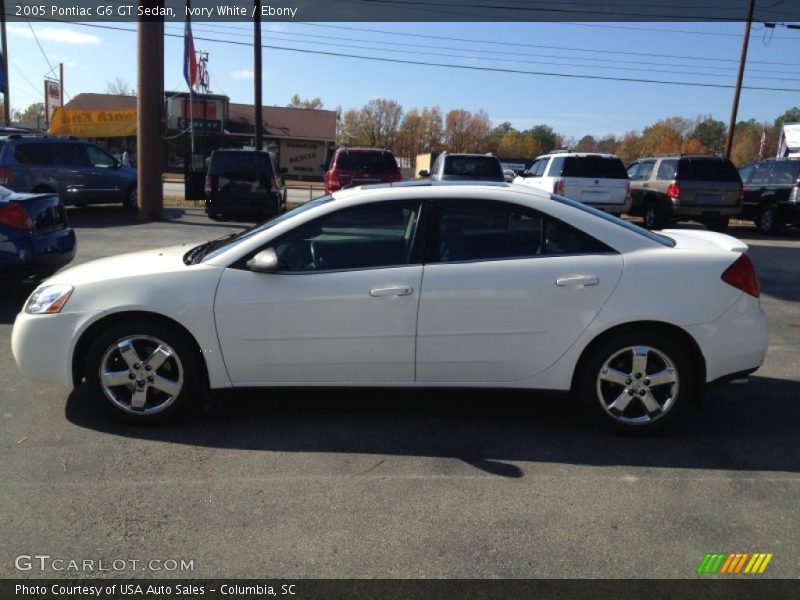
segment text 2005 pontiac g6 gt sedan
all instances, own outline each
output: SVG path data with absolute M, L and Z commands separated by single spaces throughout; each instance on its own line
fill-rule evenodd
M 620 431 L 641 432 L 666 424 L 708 383 L 727 380 L 756 370 L 763 362 L 767 346 L 766 321 L 759 305 L 759 281 L 743 243 L 726 235 L 704 231 L 650 232 L 577 203 L 536 190 L 508 184 L 378 185 L 335 193 L 235 236 L 199 245 L 130 254 L 91 262 L 58 273 L 34 292 L 15 321 L 12 344 L 18 366 L 28 377 L 75 386 L 85 379 L 95 396 L 121 416 L 144 422 L 172 417 L 199 399 L 206 389 L 278 386 L 472 387 L 571 390 L 599 420 Z

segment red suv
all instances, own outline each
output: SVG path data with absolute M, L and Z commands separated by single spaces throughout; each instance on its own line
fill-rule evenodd
M 338 148 L 334 154 L 324 178 L 325 184 L 325 193 L 328 194 L 344 188 L 376 183 L 398 182 L 402 180 L 402 174 L 391 151 L 377 148 Z

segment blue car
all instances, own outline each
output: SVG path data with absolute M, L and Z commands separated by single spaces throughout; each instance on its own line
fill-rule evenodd
M 57 194 L 52 193 L 38 194 L 22 194 L 0 187 L 0 281 L 36 281 L 50 276 L 73 259 L 76 251 L 76 239 L 74 231 L 69 225 L 64 205 Z

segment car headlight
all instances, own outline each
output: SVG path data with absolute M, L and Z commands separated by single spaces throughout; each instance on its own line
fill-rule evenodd
M 24 310 L 27 314 L 50 314 L 59 313 L 69 298 L 74 289 L 71 285 L 50 285 L 42 287 L 33 292 L 27 301 Z

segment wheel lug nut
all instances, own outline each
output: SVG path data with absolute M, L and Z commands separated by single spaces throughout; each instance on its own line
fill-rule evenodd
M 628 391 L 628 395 L 633 396 L 635 392 L 634 391 L 633 389 L 629 389 Z
M 643 389 L 639 391 L 639 395 L 641 396 L 645 396 L 647 392 L 645 392 L 647 391 Z
M 134 378 L 135 380 L 136 376 L 133 372 L 130 372 L 129 375 L 129 379 L 133 380 Z
M 632 379 L 627 377 L 625 381 L 626 385 L 630 385 L 632 383 Z
M 650 385 L 650 381 L 649 379 L 645 379 L 644 381 L 644 385 L 648 386 Z
M 640 379 L 642 376 L 642 374 L 640 373 L 636 373 L 635 376 L 636 379 Z
M 146 365 L 145 368 L 146 371 L 151 371 L 152 369 L 151 365 Z
M 133 367 L 133 368 L 138 370 L 139 368 L 140 370 L 141 366 L 139 363 L 135 363 Z

